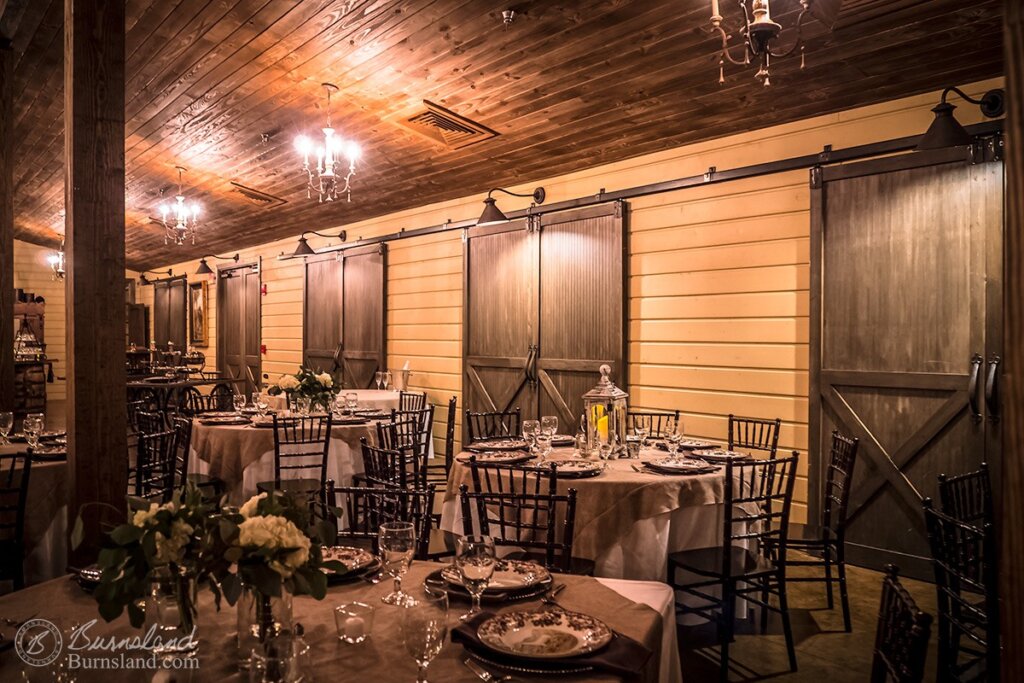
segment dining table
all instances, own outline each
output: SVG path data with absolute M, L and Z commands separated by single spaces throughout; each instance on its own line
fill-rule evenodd
M 65 461 L 33 462 L 30 469 L 29 483 L 25 513 L 23 570 L 26 584 L 38 583 L 64 574 L 67 566 L 68 494 L 68 465 Z M 0 446 L 0 454 L 18 453 L 27 450 L 27 444 L 21 443 Z
M 357 397 L 359 409 L 372 410 L 370 409 L 388 411 L 399 408 L 400 402 L 400 392 L 393 390 L 359 389 L 342 390 L 340 394 L 355 393 Z M 283 395 L 270 396 L 265 394 L 268 406 L 271 410 L 284 410 L 289 408 L 287 396 Z
M 667 452 L 651 446 L 641 449 L 638 459 L 614 459 L 600 462 L 604 469 L 596 476 L 581 478 L 557 478 L 557 491 L 563 495 L 571 488 L 577 491 L 572 556 L 595 561 L 595 576 L 664 582 L 667 577 L 667 558 L 670 553 L 682 550 L 712 547 L 720 544 L 724 514 L 724 466 L 711 473 L 676 475 L 655 473 L 642 467 L 643 461 L 666 457 Z M 441 529 L 462 535 L 464 528 L 458 488 L 464 484 L 473 490 L 470 468 L 465 461 L 474 454 L 465 450 L 455 458 L 450 471 L 442 508 Z M 546 460 L 574 459 L 574 448 L 553 448 Z
M 30 681 L 61 671 L 79 683 L 92 682 L 247 681 L 249 676 L 237 672 L 237 627 L 236 609 L 224 603 L 218 611 L 209 592 L 201 591 L 197 606 L 197 637 L 199 644 L 194 667 L 172 671 L 132 670 L 68 670 L 67 646 L 75 629 L 86 625 L 93 644 L 102 638 L 142 635 L 142 631 L 132 628 L 125 615 L 107 623 L 98 616 L 96 601 L 70 575 L 0 597 L 0 636 L 14 637 L 13 624 L 30 618 L 49 620 L 62 635 L 63 650 L 44 672 L 23 663 L 14 649 L 0 647 L 0 669 L 16 677 L 21 670 Z M 309 653 L 303 681 L 320 682 L 342 680 L 396 683 L 416 681 L 416 665 L 405 649 L 401 631 L 403 608 L 382 604 L 380 598 L 392 589 L 390 580 L 374 584 L 358 579 L 353 583 L 331 586 L 322 602 L 306 596 L 293 599 L 293 622 L 300 623 Z M 602 621 L 619 636 L 641 644 L 640 675 L 628 680 L 646 683 L 678 683 L 681 679 L 669 587 L 662 584 L 601 579 L 556 574 L 553 579 L 563 585 L 555 606 L 543 604 L 539 598 L 485 607 L 493 612 L 559 610 L 582 613 Z M 470 652 L 449 636 L 429 668 L 429 680 L 453 683 L 479 683 L 482 679 L 465 664 Z M 375 607 L 368 640 L 350 645 L 338 639 L 333 610 L 342 603 L 361 602 Z M 609 683 L 626 679 L 604 672 L 591 671 L 577 674 L 539 675 L 515 672 L 515 681 L 531 682 Z M 428 576 L 442 566 L 436 563 L 414 561 L 402 584 L 415 598 Z M 468 602 L 452 598 L 448 614 L 449 630 L 458 627 L 460 614 L 468 610 Z M 496 681 L 507 672 L 485 665 Z

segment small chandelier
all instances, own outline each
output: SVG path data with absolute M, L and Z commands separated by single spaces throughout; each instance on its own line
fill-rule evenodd
M 65 262 L 64 241 L 62 240 L 58 251 L 50 254 L 47 258 L 47 261 L 52 270 L 52 280 L 63 280 L 66 274 L 65 267 Z
M 178 191 L 175 197 L 176 203 L 169 205 L 163 202 L 159 207 L 162 221 L 165 227 L 165 244 L 172 243 L 178 245 L 182 245 L 189 241 L 194 245 L 196 240 L 200 208 L 199 204 L 194 202 L 187 206 L 182 190 L 182 176 L 185 168 L 178 166 Z M 165 192 L 161 188 L 161 195 Z
M 307 198 L 312 198 L 312 194 L 317 193 L 319 203 L 336 200 L 341 194 L 345 194 L 348 201 L 351 201 L 350 182 L 355 173 L 355 165 L 361 154 L 360 148 L 355 142 L 336 136 L 331 123 L 331 94 L 338 91 L 338 87 L 329 83 L 322 83 L 327 95 L 327 125 L 322 130 L 325 139 L 321 145 L 315 146 L 312 140 L 303 134 L 295 138 L 295 147 L 303 158 L 303 170 L 307 176 Z M 348 160 L 348 172 L 343 175 L 340 160 L 342 156 Z M 316 154 L 315 166 L 310 165 L 310 156 Z
M 829 23 L 823 15 L 829 10 L 824 9 L 819 13 L 812 10 L 813 0 L 800 0 L 801 10 L 796 23 L 797 37 L 790 49 L 779 51 L 775 42 L 782 30 L 782 26 L 771 19 L 769 0 L 749 0 L 749 9 L 747 0 L 735 0 L 742 10 L 744 23 L 739 32 L 742 37 L 743 54 L 741 59 L 734 58 L 730 51 L 729 39 L 730 35 L 722 25 L 723 18 L 719 10 L 719 0 L 711 0 L 711 33 L 717 31 L 721 37 L 722 46 L 719 55 L 720 84 L 725 84 L 724 67 L 726 60 L 733 64 L 743 66 L 756 62 L 759 67 L 755 77 L 762 80 L 764 87 L 770 86 L 770 69 L 772 59 L 779 59 L 787 57 L 799 50 L 801 59 L 800 69 L 805 67 L 803 32 L 804 23 L 809 13 L 815 15 L 824 23 Z

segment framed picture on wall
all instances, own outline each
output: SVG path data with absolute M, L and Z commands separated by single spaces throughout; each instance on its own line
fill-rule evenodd
M 194 346 L 203 347 L 208 346 L 208 286 L 206 281 L 189 284 L 190 344 Z

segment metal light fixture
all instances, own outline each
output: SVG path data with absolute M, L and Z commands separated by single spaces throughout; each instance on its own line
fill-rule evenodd
M 988 90 L 980 99 L 972 98 L 959 89 L 951 86 L 946 88 L 942 93 L 940 103 L 932 109 L 935 117 L 925 134 L 920 139 L 916 149 L 920 151 L 967 145 L 971 143 L 972 137 L 956 119 L 953 113 L 956 107 L 946 101 L 949 93 L 954 92 L 967 102 L 978 105 L 984 116 L 991 118 L 1002 116 L 1005 112 L 1005 92 L 1001 89 Z
M 533 197 L 533 205 L 543 204 L 547 195 L 543 187 L 538 187 L 531 193 L 515 193 L 502 188 L 494 188 L 489 191 L 487 196 L 484 201 L 485 207 L 476 225 L 481 226 L 506 222 L 510 219 L 496 206 L 496 201 L 492 196 L 493 193 L 500 192 L 513 196 L 520 197 Z
M 309 245 L 305 235 L 310 234 L 326 238 L 336 238 L 343 242 L 347 241 L 347 231 L 343 230 L 336 235 L 324 234 L 313 231 L 306 231 L 301 234 L 296 248 L 292 255 L 293 257 L 315 255 L 317 252 Z
M 63 280 L 66 274 L 65 267 L 65 262 L 64 241 L 62 240 L 58 251 L 51 254 L 46 258 L 53 272 L 52 275 L 52 280 Z
M 199 266 L 196 271 L 196 275 L 213 275 L 214 271 L 209 266 L 206 259 L 211 258 L 219 260 L 230 260 L 237 263 L 240 257 L 238 253 L 234 254 L 235 255 L 225 257 L 214 254 L 208 254 L 200 258 Z
M 200 208 L 199 204 L 194 202 L 189 205 L 186 204 L 182 189 L 182 176 L 186 169 L 178 165 L 178 192 L 175 198 L 177 202 L 171 205 L 162 203 L 159 207 L 161 218 L 165 228 L 165 244 L 171 243 L 181 245 L 190 240 L 193 246 L 196 242 L 196 238 Z M 161 195 L 165 192 L 161 188 Z
M 730 35 L 723 26 L 723 18 L 720 12 L 720 0 L 711 0 L 711 33 L 717 31 L 721 38 L 721 49 L 719 54 L 720 84 L 725 84 L 724 67 L 726 60 L 735 65 L 745 66 L 757 61 L 759 68 L 754 77 L 761 79 L 765 87 L 770 86 L 770 74 L 771 60 L 785 58 L 799 50 L 801 57 L 801 69 L 805 67 L 803 30 L 806 19 L 810 14 L 830 29 L 838 14 L 840 0 L 800 0 L 801 10 L 796 21 L 796 38 L 794 44 L 787 50 L 777 50 L 776 41 L 782 31 L 782 26 L 771 19 L 770 0 L 753 0 L 748 4 L 748 0 L 735 0 L 742 11 L 744 24 L 739 31 L 743 52 L 742 58 L 738 59 L 732 56 L 729 43 Z
M 169 269 L 166 271 L 146 271 L 140 272 L 139 277 L 139 281 L 140 285 L 144 286 L 154 283 L 146 277 L 146 273 L 151 273 L 157 275 L 165 275 L 169 278 L 173 277 L 173 269 Z
M 325 140 L 317 147 L 309 137 L 300 134 L 295 140 L 295 147 L 303 158 L 303 170 L 307 176 L 307 198 L 312 198 L 312 194 L 317 193 L 319 203 L 337 200 L 340 194 L 345 194 L 348 201 L 351 201 L 350 183 L 356 169 L 356 162 L 361 154 L 360 147 L 354 141 L 344 139 L 336 135 L 331 123 L 331 94 L 338 91 L 337 85 L 323 82 L 322 86 L 327 94 L 327 125 L 322 130 Z M 347 174 L 343 175 L 339 162 L 343 155 L 348 161 Z M 311 166 L 310 158 L 313 153 L 317 154 L 315 166 Z

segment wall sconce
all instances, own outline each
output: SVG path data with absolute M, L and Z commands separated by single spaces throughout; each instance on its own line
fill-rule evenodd
M 62 240 L 58 251 L 51 254 L 47 257 L 47 261 L 52 270 L 52 280 L 63 280 L 66 274 L 65 267 L 65 262 L 64 241 Z
M 200 258 L 199 266 L 196 271 L 196 275 L 203 275 L 207 276 L 215 274 L 214 272 L 209 266 L 206 259 L 211 258 L 219 260 L 230 260 L 236 263 L 238 262 L 240 257 L 238 253 L 234 254 L 234 255 L 226 257 L 213 254 L 208 254 Z
M 979 105 L 982 114 L 988 118 L 995 118 L 1005 114 L 1005 92 L 1001 89 L 994 89 L 987 92 L 979 99 L 972 98 L 956 87 L 947 87 L 942 93 L 940 103 L 932 109 L 935 117 L 925 134 L 921 137 L 916 149 L 920 151 L 967 145 L 971 143 L 972 137 L 956 119 L 953 112 L 956 107 L 946 101 L 948 94 L 953 91 L 969 103 Z
M 301 234 L 296 248 L 292 255 L 293 257 L 314 255 L 317 253 L 313 248 L 309 246 L 305 236 L 311 234 L 321 237 L 330 238 L 336 238 L 343 242 L 347 241 L 347 231 L 343 230 L 336 235 L 324 234 L 313 231 L 306 231 Z
M 515 193 L 502 188 L 494 188 L 489 191 L 487 196 L 484 201 L 485 207 L 479 219 L 476 224 L 478 227 L 486 225 L 503 223 L 509 221 L 508 217 L 496 206 L 496 200 L 491 196 L 495 192 L 502 192 L 511 196 L 522 197 L 532 197 L 535 205 L 542 204 L 547 196 L 543 187 L 538 187 L 531 193 Z
M 146 277 L 146 273 L 151 273 L 157 275 L 165 275 L 169 278 L 173 277 L 173 269 L 169 269 L 166 271 L 146 271 L 140 272 L 139 277 L 139 281 L 140 285 L 144 286 L 152 284 L 155 282 L 150 280 Z

